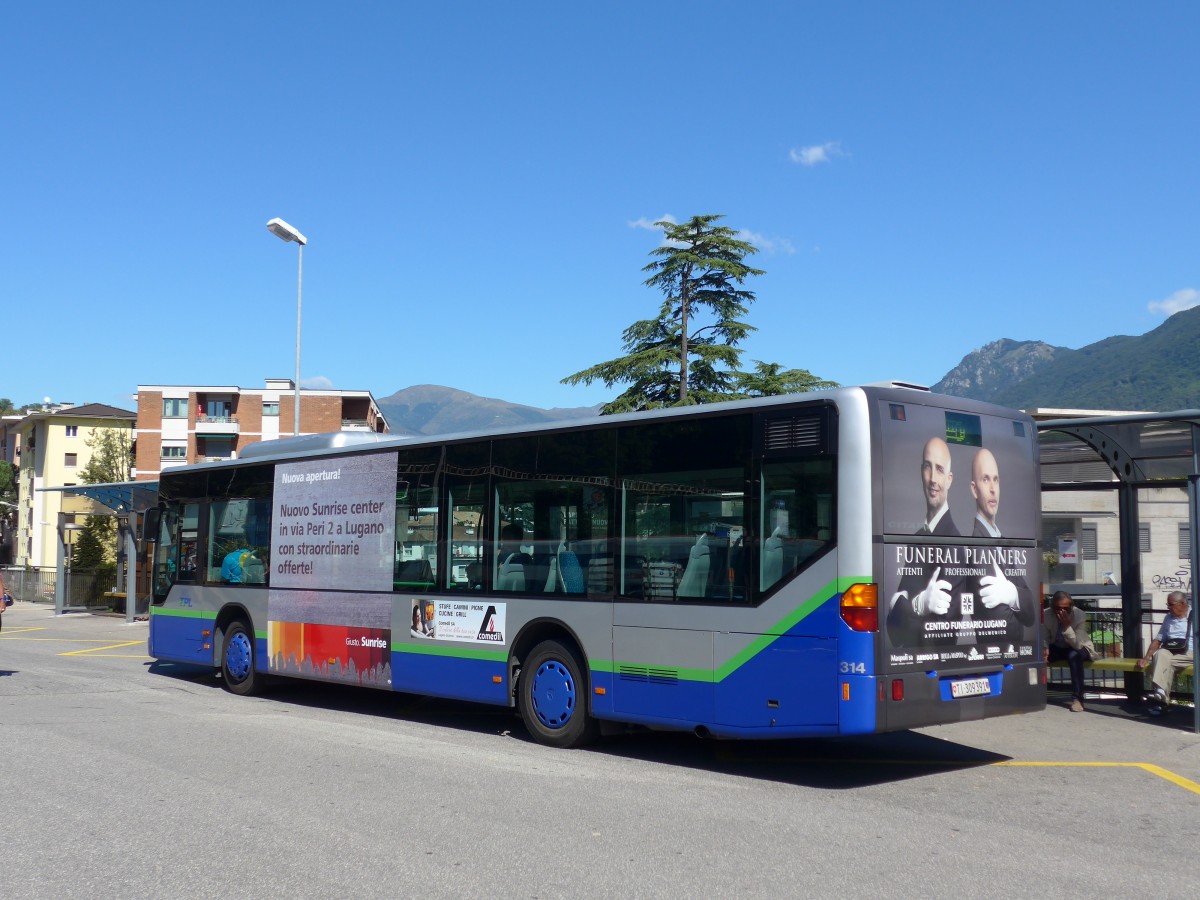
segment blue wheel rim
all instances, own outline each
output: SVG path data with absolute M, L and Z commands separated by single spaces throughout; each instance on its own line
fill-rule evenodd
M 576 705 L 577 694 L 575 681 L 567 667 L 559 660 L 548 660 L 539 666 L 534 674 L 531 689 L 531 700 L 536 717 L 541 724 L 550 729 L 562 728 L 570 722 Z
M 250 674 L 252 662 L 252 648 L 246 633 L 239 632 L 229 639 L 225 655 L 225 664 L 227 672 L 238 682 L 244 681 Z

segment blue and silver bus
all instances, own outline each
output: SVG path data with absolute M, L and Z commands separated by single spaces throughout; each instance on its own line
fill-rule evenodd
M 583 745 L 601 733 L 641 726 L 722 738 L 781 738 L 872 733 L 1041 709 L 1046 701 L 1040 645 L 1039 470 L 1035 427 L 1022 413 L 896 383 L 429 438 L 340 433 L 258 443 L 233 460 L 170 469 L 160 477 L 160 502 L 147 524 L 154 545 L 149 653 L 159 660 L 212 666 L 231 692 L 249 694 L 277 675 L 515 707 L 533 739 L 562 748 Z

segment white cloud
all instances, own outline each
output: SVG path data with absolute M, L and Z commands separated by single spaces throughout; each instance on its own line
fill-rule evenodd
M 1200 291 L 1193 288 L 1187 288 L 1175 292 L 1164 300 L 1150 302 L 1147 307 L 1151 313 L 1158 313 L 1169 316 L 1186 309 L 1200 305 Z
M 742 230 L 737 235 L 738 239 L 751 243 L 761 251 L 769 254 L 780 253 L 793 256 L 797 251 L 791 241 L 786 238 L 774 238 L 748 231 Z
M 795 163 L 808 167 L 823 163 L 829 162 L 835 157 L 844 155 L 839 142 L 827 142 L 823 144 L 791 149 L 789 153 L 790 159 Z
M 667 221 L 677 225 L 676 219 L 672 216 L 668 214 L 664 214 L 654 219 L 648 219 L 643 217 L 627 223 L 629 228 L 637 228 L 650 231 L 661 231 L 662 229 L 654 223 L 661 221 Z
M 333 382 L 327 376 L 313 376 L 315 377 L 301 378 L 301 388 L 320 390 L 330 390 L 334 388 Z

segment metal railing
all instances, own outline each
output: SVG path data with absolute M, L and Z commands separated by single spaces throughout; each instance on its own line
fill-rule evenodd
M 54 606 L 56 598 L 57 574 L 54 569 L 11 567 L 2 569 L 4 588 L 14 600 Z M 108 603 L 103 595 L 111 586 L 111 576 L 102 580 L 100 575 L 94 571 L 64 572 L 64 606 L 91 608 L 106 607 Z

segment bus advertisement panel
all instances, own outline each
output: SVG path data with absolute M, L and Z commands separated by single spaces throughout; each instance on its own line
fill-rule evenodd
M 885 530 L 882 595 L 887 603 L 884 664 L 890 671 L 948 669 L 1031 661 L 1036 658 L 1039 596 L 1036 540 L 1040 509 L 1034 435 L 1030 423 L 1017 418 L 962 412 L 928 406 L 879 401 L 882 475 L 882 512 Z
M 396 452 L 366 455 L 337 457 L 279 464 L 275 467 L 270 558 L 272 570 L 268 598 L 267 659 L 270 673 L 338 681 L 391 689 L 391 626 L 392 604 L 390 594 L 368 592 L 391 591 L 395 535 Z

